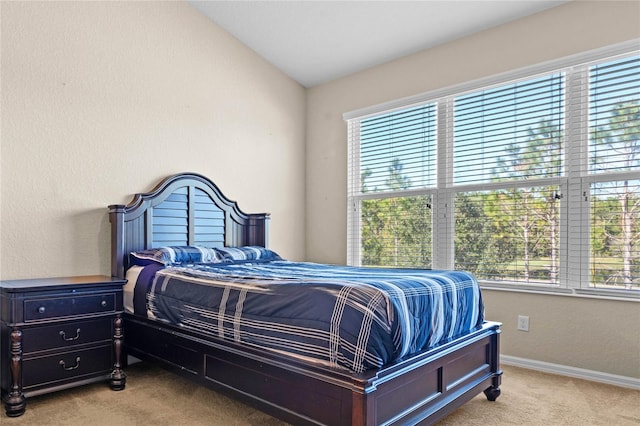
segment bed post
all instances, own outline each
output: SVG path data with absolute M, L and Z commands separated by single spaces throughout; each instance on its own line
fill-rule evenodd
M 491 386 L 484 390 L 485 395 L 489 401 L 495 401 L 500 396 L 501 392 L 500 388 L 502 372 L 500 368 L 500 343 L 499 336 L 501 332 L 500 328 L 496 328 L 496 333 L 491 336 L 490 354 L 489 355 L 490 370 L 494 373 Z
M 368 426 L 375 417 L 375 414 L 371 405 L 367 400 L 368 395 L 366 389 L 364 391 L 360 389 L 353 389 L 351 401 L 352 406 L 351 411 L 351 426 Z
M 124 213 L 125 205 L 109 205 L 109 218 L 111 225 L 111 273 L 112 277 L 116 277 L 122 279 L 125 277 L 124 264 Z
M 260 214 L 249 214 L 245 230 L 245 237 L 246 245 L 257 245 L 268 248 L 269 226 L 270 217 L 269 213 L 262 213 Z

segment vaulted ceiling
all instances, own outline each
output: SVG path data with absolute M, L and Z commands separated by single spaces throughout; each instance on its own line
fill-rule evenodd
M 433 0 L 411 1 L 203 1 L 189 0 L 192 5 L 271 63 L 304 86 L 310 87 L 429 48 L 566 3 L 566 0 L 460 0 L 438 1 Z

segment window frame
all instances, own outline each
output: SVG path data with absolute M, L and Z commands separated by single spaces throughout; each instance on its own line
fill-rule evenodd
M 589 101 L 588 96 L 589 66 L 621 57 L 640 55 L 640 39 L 630 41 L 474 81 L 346 113 L 342 116 L 348 123 L 349 152 L 348 171 L 347 264 L 358 266 L 361 247 L 360 240 L 359 203 L 360 199 L 407 195 L 432 195 L 433 236 L 432 243 L 432 268 L 437 269 L 454 269 L 454 201 L 456 193 L 514 186 L 514 182 L 453 185 L 453 110 L 455 98 L 470 92 L 486 89 L 557 72 L 565 73 L 565 95 L 564 116 L 564 173 L 561 177 L 532 179 L 522 186 L 558 185 L 564 197 L 560 205 L 559 275 L 557 284 L 530 284 L 481 281 L 482 286 L 488 287 L 538 291 L 554 291 L 607 296 L 640 298 L 640 290 L 611 289 L 593 288 L 590 279 L 590 204 L 584 195 L 589 193 L 590 183 L 620 178 L 640 179 L 640 171 L 617 173 L 590 174 L 588 164 L 589 138 L 585 137 L 589 124 Z M 358 135 L 360 120 L 392 111 L 415 107 L 426 103 L 436 103 L 436 187 L 397 192 L 389 191 L 382 194 L 358 194 L 360 178 L 353 170 L 359 148 Z M 569 219 L 580 224 L 568 229 Z M 577 92 L 581 93 L 579 97 L 571 96 Z

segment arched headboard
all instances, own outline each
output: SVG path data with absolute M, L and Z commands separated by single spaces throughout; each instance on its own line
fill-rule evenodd
M 166 178 L 148 193 L 138 193 L 128 205 L 109 205 L 109 218 L 111 225 L 111 249 L 112 277 L 124 278 L 128 265 L 130 252 L 170 245 L 197 245 L 211 247 L 255 245 L 267 247 L 269 213 L 247 214 L 239 209 L 236 202 L 228 199 L 211 180 L 201 175 L 193 173 L 181 173 Z

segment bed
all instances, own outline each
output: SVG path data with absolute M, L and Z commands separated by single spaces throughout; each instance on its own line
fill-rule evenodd
M 404 294 L 437 279 L 453 289 L 450 294 L 439 290 L 420 291 L 430 294 L 431 302 L 414 303 L 422 310 L 438 311 L 439 319 L 399 313 L 397 300 L 414 300 L 396 295 L 401 285 L 395 280 L 394 270 L 344 267 L 287 261 L 268 248 L 269 214 L 245 214 L 234 201 L 229 200 L 210 179 L 197 174 L 185 173 L 169 176 L 148 193 L 137 193 L 129 204 L 108 206 L 111 226 L 112 276 L 129 280 L 125 291 L 124 338 L 126 353 L 145 361 L 156 362 L 200 384 L 229 394 L 289 423 L 338 425 L 433 424 L 482 391 L 491 402 L 500 395 L 501 374 L 499 356 L 500 323 L 484 321 L 479 287 L 468 285 L 472 278 L 462 272 L 402 270 Z M 333 306 L 332 319 L 310 332 L 318 317 L 297 319 L 295 325 L 274 325 L 271 315 L 291 317 L 295 314 L 282 310 L 293 308 L 303 316 L 325 304 Z M 443 315 L 442 302 L 453 299 L 462 311 Z M 284 338 L 286 333 L 297 335 L 295 344 Z M 474 299 L 474 304 L 462 299 L 463 293 Z M 336 312 L 345 320 L 335 321 Z M 201 295 L 204 287 L 211 297 Z

